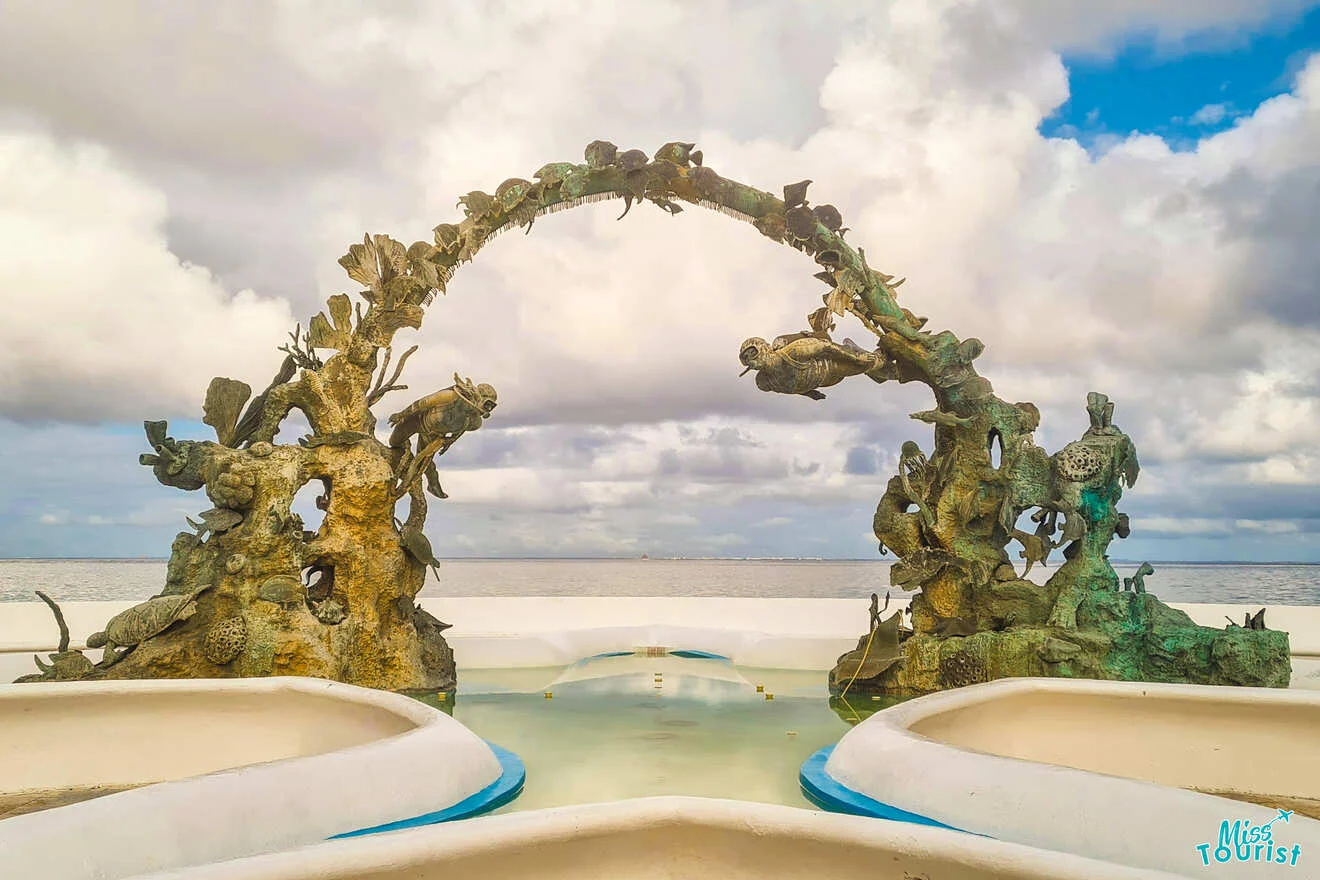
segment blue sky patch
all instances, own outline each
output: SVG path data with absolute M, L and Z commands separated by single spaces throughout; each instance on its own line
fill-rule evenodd
M 1132 40 L 1111 58 L 1063 57 L 1069 73 L 1070 100 L 1044 121 L 1040 129 L 1045 136 L 1075 138 L 1092 150 L 1103 146 L 1106 142 L 1138 132 L 1163 136 L 1174 149 L 1190 149 L 1203 137 L 1231 127 L 1239 117 L 1252 113 L 1263 101 L 1291 90 L 1293 79 L 1313 52 L 1320 51 L 1320 6 L 1299 18 L 1273 26 L 1249 38 L 1198 43 L 1194 41 L 1175 55 L 1149 35 Z

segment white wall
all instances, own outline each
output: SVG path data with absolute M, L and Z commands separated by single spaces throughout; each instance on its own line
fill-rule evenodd
M 704 650 L 730 657 L 736 664 L 764 668 L 829 670 L 840 655 L 854 647 L 868 625 L 867 601 L 850 599 L 718 598 L 696 597 L 438 597 L 420 601 L 427 610 L 454 627 L 446 632 L 460 668 L 562 666 L 594 654 L 652 646 Z M 35 670 L 30 654 L 54 650 L 58 635 L 50 610 L 43 603 L 0 603 L 0 674 L 4 681 Z M 1265 620 L 1271 628 L 1289 632 L 1293 656 L 1320 658 L 1320 606 L 1268 606 Z M 70 602 L 63 606 L 75 648 L 84 644 L 87 636 L 103 627 L 108 618 L 132 604 L 120 602 Z M 1238 621 L 1260 606 L 1226 605 L 1176 605 L 1201 625 L 1223 627 L 1227 615 Z M 910 602 L 909 595 L 894 596 L 889 612 Z

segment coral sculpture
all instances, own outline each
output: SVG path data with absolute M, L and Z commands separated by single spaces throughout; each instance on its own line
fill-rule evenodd
M 387 381 L 392 336 L 403 327 L 420 328 L 424 308 L 493 236 L 515 227 L 530 230 L 536 217 L 588 202 L 622 197 L 625 216 L 636 202 L 649 201 L 671 215 L 692 203 L 750 223 L 765 237 L 811 256 L 828 291 L 801 333 L 744 342 L 739 357 L 761 390 L 823 400 L 821 389 L 862 374 L 877 383 L 917 381 L 930 387 L 936 406 L 911 417 L 933 427 L 933 447 L 907 442 L 872 523 L 882 551 L 893 550 L 892 585 L 913 592 L 911 628 L 873 612 L 870 630 L 830 674 L 834 692 L 914 694 L 1007 676 L 1040 675 L 1281 686 L 1289 679 L 1288 636 L 1253 625 L 1219 630 L 1197 626 L 1144 591 L 1143 574 L 1124 592 L 1105 554 L 1113 537 L 1127 537 L 1130 523 L 1115 505 L 1139 473 L 1135 444 L 1112 422 L 1113 404 L 1101 393 L 1087 396 L 1091 425 L 1083 437 L 1051 456 L 1032 441 L 1041 416 L 1033 404 L 1004 402 L 974 367 L 982 342 L 924 328 L 927 321 L 897 303 L 898 280 L 870 267 L 864 251 L 847 244 L 839 210 L 807 202 L 808 180 L 783 187 L 782 197 L 719 176 L 690 143 L 669 142 L 652 156 L 599 140 L 587 145 L 584 163 L 558 163 L 458 199 L 466 218 L 434 227 L 434 241 L 404 245 L 386 236 L 369 236 L 341 259 L 368 307 L 340 295 L 283 349 L 288 356 L 270 386 L 250 402 L 248 386 L 222 377 L 212 381 L 203 411 L 219 442 L 175 441 L 162 421 L 146 423 L 153 454 L 142 457 L 163 484 L 205 491 L 215 506 L 175 540 L 163 594 L 111 621 L 101 637 L 118 648 L 84 677 L 125 677 L 307 674 L 391 689 L 452 687 L 454 665 L 439 622 L 413 603 L 434 558 L 423 530 L 427 491 L 444 498 L 433 460 L 465 432 L 477 429 L 496 403 L 494 389 L 459 379 L 449 389 L 424 397 L 391 418 L 388 442 L 378 440 L 372 406 L 393 389 L 409 349 Z M 288 509 L 296 490 L 311 480 L 322 481 L 325 522 L 314 534 Z M 295 445 L 274 445 L 280 424 L 294 408 L 303 412 L 313 432 Z M 850 315 L 876 339 L 873 348 L 833 340 L 834 318 Z M 1024 578 L 1058 547 L 1065 561 L 1042 588 Z M 61 646 L 58 677 L 78 677 L 84 666 Z M 394 519 L 394 503 L 406 495 L 411 503 L 406 521 Z M 1015 540 L 1026 566 L 1019 575 L 1007 549 Z M 1034 530 L 1017 527 L 1029 511 Z
M 165 422 L 146 422 L 146 436 L 154 452 L 140 457 L 162 483 L 187 490 L 204 489 L 213 505 L 175 539 L 162 593 L 115 616 L 86 645 L 105 649 L 98 664 L 70 662 L 63 642 L 58 661 L 24 680 L 308 675 L 390 690 L 451 690 L 456 681 L 452 654 L 441 632 L 448 627 L 414 603 L 435 560 L 423 530 L 427 509 L 426 492 L 444 499 L 434 461 L 464 434 L 479 428 L 497 405 L 494 388 L 457 377 L 453 386 L 421 398 L 389 419 L 396 427 L 386 443 L 377 438 L 373 406 L 393 390 L 412 348 L 390 369 L 392 336 L 402 327 L 416 327 L 447 272 L 435 260 L 439 249 L 421 242 L 410 249 L 382 235 L 353 246 L 341 262 L 362 289 L 365 311 L 345 294 L 329 298 L 328 311 L 313 318 L 306 333 L 295 330 L 276 379 L 254 399 L 247 384 L 222 377 L 213 380 L 206 395 L 203 421 L 216 430 L 217 441 L 174 440 Z M 290 507 L 298 490 L 315 480 L 323 487 L 315 505 L 325 513 L 319 530 L 309 532 Z M 313 432 L 292 445 L 274 443 L 281 424 L 294 408 L 302 412 Z M 402 523 L 395 518 L 396 501 L 408 498 L 408 516 Z

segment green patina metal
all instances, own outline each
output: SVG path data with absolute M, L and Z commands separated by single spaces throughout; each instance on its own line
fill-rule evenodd
M 1033 442 L 1041 416 L 1034 404 L 1001 400 L 973 364 L 985 348 L 979 339 L 925 330 L 926 320 L 898 303 L 899 280 L 871 267 L 864 251 L 847 243 L 841 215 L 834 206 L 808 203 L 809 180 L 786 185 L 779 196 L 720 176 L 689 143 L 666 143 L 652 156 L 597 140 L 586 147 L 583 163 L 557 163 L 458 199 L 464 219 L 435 226 L 433 240 L 405 245 L 385 235 L 367 236 L 340 259 L 368 309 L 340 294 L 285 348 L 286 360 L 272 385 L 244 408 L 250 387 L 218 377 L 208 393 L 204 421 L 216 429 L 218 444 L 173 440 L 163 422 L 146 423 L 152 454 L 141 457 L 161 482 L 190 491 L 204 487 L 217 509 L 245 512 L 242 524 L 205 520 L 206 531 L 177 539 L 166 592 L 177 595 L 214 581 L 217 588 L 199 598 L 200 620 L 221 622 L 245 614 L 246 648 L 225 674 L 314 673 L 378 687 L 445 688 L 453 665 L 438 622 L 421 619 L 412 606 L 430 556 L 400 539 L 420 535 L 426 509 L 421 487 L 443 499 L 433 460 L 463 432 L 477 429 L 494 404 L 494 389 L 455 377 L 455 386 L 420 399 L 390 420 L 396 429 L 388 447 L 376 440 L 373 405 L 395 385 L 405 354 L 387 381 L 391 336 L 402 327 L 420 328 L 424 309 L 492 237 L 516 227 L 529 231 L 539 216 L 606 198 L 623 199 L 624 215 L 644 200 L 673 215 L 694 204 L 750 223 L 763 236 L 809 255 L 826 290 L 803 331 L 744 342 L 739 357 L 761 390 L 823 400 L 822 390 L 859 374 L 877 383 L 918 381 L 931 389 L 935 408 L 910 415 L 934 431 L 929 451 L 909 440 L 872 518 L 881 553 L 893 551 L 892 585 L 915 593 L 909 619 L 881 663 L 869 662 L 869 632 L 831 673 L 837 690 L 849 679 L 852 696 L 913 694 L 1008 676 L 1034 675 L 1283 686 L 1289 677 L 1288 636 L 1260 628 L 1202 628 L 1145 592 L 1122 593 L 1106 553 L 1114 537 L 1125 538 L 1130 526 L 1116 505 L 1139 474 L 1135 445 L 1112 421 L 1114 406 L 1102 393 L 1087 394 L 1090 429 L 1052 456 Z M 196 625 L 164 629 L 114 669 L 123 676 L 218 674 L 200 659 L 205 629 Z M 333 570 L 333 596 L 309 595 L 292 609 L 254 599 L 259 576 Z M 322 535 L 308 535 L 287 509 L 294 490 L 312 478 L 325 482 L 328 513 Z M 280 423 L 295 407 L 306 415 L 313 434 L 301 447 L 273 445 Z M 871 348 L 831 339 L 834 320 L 849 315 L 875 338 Z M 1045 565 L 1056 548 L 1065 559 L 1042 587 L 1025 578 L 1033 565 Z M 393 522 L 393 502 L 406 494 L 412 505 L 407 523 Z M 351 523 L 336 514 L 345 505 L 356 512 Z
M 855 675 L 867 668 L 869 633 L 838 664 L 830 680 L 838 691 L 851 679 L 856 694 L 910 694 L 1005 676 L 1042 675 L 1285 686 L 1289 675 L 1287 635 L 1279 632 L 1205 629 L 1146 594 L 1119 594 L 1119 579 L 1107 560 L 1109 543 L 1128 534 L 1128 519 L 1117 511 L 1123 484 L 1133 486 L 1139 472 L 1134 443 L 1112 423 L 1113 403 L 1094 391 L 1086 398 L 1091 427 L 1081 439 L 1051 456 L 1032 442 L 1040 414 L 1032 404 L 1002 401 L 972 364 L 984 349 L 980 340 L 924 330 L 926 321 L 898 303 L 896 291 L 902 282 L 869 266 L 866 253 L 845 242 L 841 216 L 831 205 L 810 206 L 807 181 L 787 185 L 781 197 L 723 178 L 705 166 L 692 144 L 668 143 L 647 163 L 643 154 L 598 141 L 586 147 L 586 163 L 548 165 L 537 174 L 538 184 L 520 190 L 523 205 L 478 198 L 464 201 L 477 207 L 458 227 L 437 228 L 438 264 L 454 267 L 470 257 L 487 237 L 512 225 L 529 226 L 536 215 L 609 196 L 625 199 L 625 215 L 636 201 L 647 200 L 675 215 L 681 203 L 698 204 L 752 223 L 765 236 L 812 256 L 828 289 L 804 332 L 744 342 L 741 358 L 763 390 L 823 399 L 820 389 L 859 374 L 878 382 L 921 382 L 931 389 L 937 407 L 911 416 L 934 427 L 934 444 L 929 456 L 916 443 L 908 444 L 875 514 L 874 527 L 881 549 L 894 551 L 893 585 L 917 592 L 898 661 L 866 680 Z M 1017 540 L 1028 569 L 1061 547 L 1066 560 L 1043 587 L 1018 574 L 1006 548 Z M 873 351 L 830 339 L 834 318 L 850 315 L 876 337 Z M 1019 516 L 1034 509 L 1035 531 L 1019 530 Z
M 1114 516 L 1114 499 L 1102 493 L 1096 489 L 1086 489 L 1081 494 L 1081 502 L 1079 510 L 1091 524 L 1097 524 L 1107 520 Z

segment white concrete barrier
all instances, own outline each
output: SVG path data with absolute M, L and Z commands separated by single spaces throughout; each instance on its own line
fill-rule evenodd
M 423 608 L 454 627 L 445 633 L 462 668 L 504 668 L 566 665 L 595 654 L 654 646 L 703 651 L 724 656 L 741 665 L 791 669 L 827 669 L 854 644 L 867 625 L 866 602 L 840 599 L 764 599 L 688 597 L 547 597 L 501 598 L 446 597 L 421 599 Z M 49 609 L 42 603 L 0 603 L 0 681 L 36 671 L 30 654 L 54 651 L 59 634 Z M 133 604 L 120 602 L 71 602 L 62 604 L 74 648 L 84 648 L 88 636 L 104 627 L 109 618 Z M 893 608 L 905 605 L 909 597 L 895 597 Z M 88 652 L 94 660 L 100 652 Z
M 446 632 L 460 668 L 497 668 L 562 666 L 595 654 L 649 647 L 701 650 L 727 657 L 738 665 L 782 669 L 830 669 L 840 654 L 852 649 L 867 627 L 866 601 L 854 599 L 819 599 L 678 597 L 440 597 L 420 600 L 425 609 L 454 627 Z M 55 650 L 58 633 L 48 608 L 40 602 L 0 603 L 0 681 L 35 671 L 30 654 Z M 1271 628 L 1288 632 L 1294 657 L 1320 657 L 1320 606 L 1267 606 L 1266 621 Z M 132 602 L 70 602 L 63 605 L 74 648 L 85 646 L 86 638 Z M 1222 628 L 1228 616 L 1237 621 L 1262 606 L 1176 604 L 1199 624 Z M 910 595 L 892 595 L 890 610 L 908 605 Z
M 41 651 L 54 651 L 58 644 L 59 632 L 50 608 L 40 601 L 27 602 L 0 602 L 0 652 L 31 653 Z M 71 637 L 70 648 L 84 649 L 88 636 L 103 629 L 110 618 L 138 603 L 118 601 L 72 601 L 60 603 Z
M 1172 880 L 1173 875 L 1113 865 L 1064 854 L 1041 851 L 955 832 L 765 804 L 686 797 L 661 797 L 524 812 L 358 840 L 330 843 L 286 853 L 152 876 L 138 880 L 313 880 L 468 880 L 473 877 L 506 880 L 657 880 L 673 877 L 720 880 L 1048 880 Z
M 454 648 L 457 664 L 469 668 L 566 665 L 597 654 L 653 647 L 702 651 L 726 657 L 739 665 L 794 669 L 829 669 L 840 654 L 850 649 L 866 626 L 866 604 L 852 599 L 762 599 L 698 597 L 570 597 L 472 598 L 423 598 L 425 609 L 454 626 L 446 634 Z
M 1320 805 L 1320 693 L 1309 691 L 1048 679 L 1007 679 L 923 697 L 877 713 L 846 733 L 825 763 L 826 776 L 849 789 L 884 804 L 960 829 L 1031 846 L 1180 874 L 1257 879 L 1280 857 L 1302 869 L 1288 876 L 1320 876 L 1320 822 L 1295 813 L 1283 820 L 1278 809 L 1199 792 L 1213 791 L 1269 798 L 1283 806 Z M 1246 857 L 1220 849 L 1222 822 L 1243 821 L 1257 828 L 1273 821 L 1271 842 L 1239 826 Z
M 17 795 L 96 786 L 145 786 L 0 821 L 0 877 L 48 880 L 107 880 L 300 846 L 335 835 L 420 816 L 450 807 L 484 790 L 501 777 L 501 765 L 489 746 L 451 717 L 408 697 L 314 679 L 269 678 L 224 680 L 140 681 L 10 685 L 0 687 L 0 795 Z

